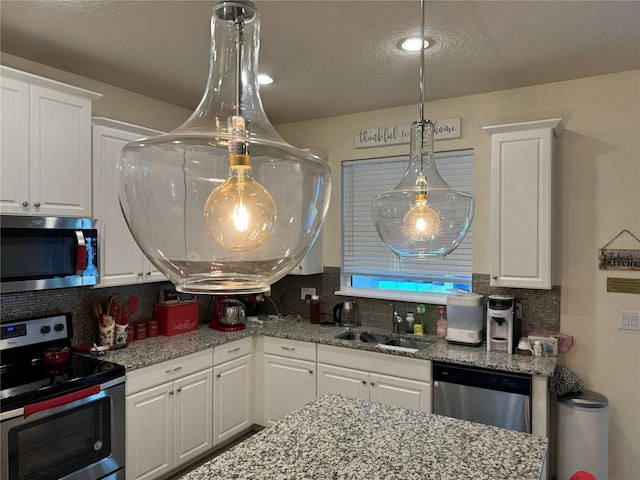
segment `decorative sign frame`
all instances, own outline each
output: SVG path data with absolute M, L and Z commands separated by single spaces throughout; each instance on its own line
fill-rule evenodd
M 355 149 L 404 144 L 410 143 L 410 125 L 390 125 L 356 130 L 355 135 Z M 434 121 L 435 128 L 434 133 L 434 140 L 461 138 L 461 119 L 460 117 Z
M 640 271 L 640 240 L 635 236 L 625 229 L 616 236 L 599 250 L 599 266 L 600 270 L 636 270 Z

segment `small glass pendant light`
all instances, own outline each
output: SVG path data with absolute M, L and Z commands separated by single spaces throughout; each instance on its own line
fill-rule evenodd
M 280 138 L 266 117 L 259 94 L 257 70 L 260 17 L 252 2 L 224 1 L 214 5 L 211 23 L 211 51 L 209 75 L 206 91 L 197 109 L 185 123 L 170 133 L 129 143 L 122 150 L 119 162 L 120 178 L 119 195 L 123 213 L 134 238 L 149 260 L 176 285 L 177 290 L 192 293 L 231 294 L 265 292 L 300 262 L 316 238 L 327 212 L 331 188 L 331 175 L 326 161 L 313 153 L 293 147 Z
M 396 254 L 401 257 L 443 257 L 450 253 L 460 244 L 470 227 L 474 211 L 474 197 L 469 193 L 453 189 L 442 179 L 435 165 L 434 150 L 434 124 L 424 118 L 424 48 L 421 54 L 420 77 L 420 120 L 415 121 L 410 128 L 410 160 L 406 173 L 397 186 L 391 190 L 374 197 L 372 203 L 372 215 L 378 233 L 384 243 Z M 425 39 L 425 25 L 424 0 L 421 0 L 422 38 Z

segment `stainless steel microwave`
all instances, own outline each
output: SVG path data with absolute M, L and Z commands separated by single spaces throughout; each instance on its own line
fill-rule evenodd
M 98 232 L 95 220 L 86 218 L 46 217 L 2 215 L 0 219 L 0 291 L 4 293 L 94 285 L 98 282 Z

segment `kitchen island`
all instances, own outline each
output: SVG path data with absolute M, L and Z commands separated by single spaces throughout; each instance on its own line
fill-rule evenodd
M 264 479 L 382 479 L 389 480 L 432 479 L 436 480 L 485 479 L 490 480 L 507 479 L 532 480 L 540 478 L 546 454 L 547 438 L 436 415 L 432 415 L 335 394 L 327 394 L 302 407 L 271 426 L 183 476 L 181 480 Z

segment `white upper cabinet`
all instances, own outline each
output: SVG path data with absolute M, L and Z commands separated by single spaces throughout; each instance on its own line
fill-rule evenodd
M 92 217 L 91 166 L 91 121 L 92 101 L 101 98 L 99 94 L 5 67 L 0 67 L 1 87 L 0 100 L 2 120 L 1 125 L 1 143 L 0 176 L 1 180 L 0 201 L 0 212 L 4 214 L 86 217 Z
M 491 263 L 490 286 L 541 289 L 550 289 L 554 283 L 553 271 L 554 257 L 558 248 L 554 242 L 554 212 L 561 207 L 554 200 L 553 172 L 555 164 L 554 155 L 554 139 L 562 130 L 561 118 L 547 120 L 483 127 L 492 137 L 491 178 Z
M 128 228 L 120 207 L 117 189 L 118 182 L 117 161 L 122 147 L 129 142 L 145 137 L 158 135 L 162 132 L 104 118 L 93 118 L 93 194 L 94 216 L 99 222 L 100 256 L 100 286 L 110 286 L 166 280 L 166 277 L 151 264 L 139 248 Z

